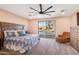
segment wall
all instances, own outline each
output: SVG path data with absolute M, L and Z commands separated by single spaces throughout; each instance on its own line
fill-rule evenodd
M 0 22 L 4 22 L 13 23 L 25 25 L 25 30 L 29 30 L 29 32 L 34 33 L 38 33 L 38 21 L 40 21 L 47 20 L 47 19 L 42 19 L 28 20 L 26 19 L 13 14 L 3 10 L 0 10 Z M 72 16 L 64 17 L 52 18 L 48 18 L 49 21 L 50 20 L 56 20 L 56 36 L 58 36 L 58 34 L 62 34 L 62 32 L 66 31 L 70 31 L 70 27 L 73 26 L 77 26 L 77 19 L 76 14 L 75 12 Z
M 61 34 L 66 31 L 68 32 L 70 31 L 70 28 L 71 26 L 76 26 L 77 25 L 76 13 L 71 16 L 67 16 L 67 17 L 50 18 L 48 20 L 56 20 L 56 38 L 59 34 Z M 30 22 L 29 23 L 30 25 L 29 25 L 29 32 L 31 32 L 31 33 L 38 33 L 38 21 L 42 21 L 45 20 L 45 19 L 35 19 L 35 20 L 30 20 Z M 47 19 L 46 19 L 47 20 Z
M 71 24 L 69 25 L 73 26 L 77 26 L 77 13 L 74 13 L 71 17 L 72 21 L 71 19 Z
M 28 20 L 19 16 L 13 14 L 3 10 L 0 10 L 0 22 L 4 22 L 13 23 L 25 25 L 25 30 L 29 29 L 28 28 Z
M 70 31 L 70 27 L 71 17 L 61 17 L 63 18 L 58 18 L 54 19 L 56 20 L 56 36 L 57 38 L 58 34 L 62 34 L 64 32 L 69 32 Z
M 30 20 L 29 23 L 29 32 L 32 33 L 38 33 L 38 20 Z

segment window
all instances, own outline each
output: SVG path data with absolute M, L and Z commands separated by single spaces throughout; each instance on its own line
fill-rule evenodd
M 39 29 L 38 27 L 39 31 L 38 30 L 40 37 L 46 37 L 50 38 L 55 37 L 55 21 L 39 21 L 38 25 Z

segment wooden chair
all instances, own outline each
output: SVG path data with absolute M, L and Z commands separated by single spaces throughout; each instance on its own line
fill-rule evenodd
M 57 37 L 56 41 L 62 43 L 66 43 L 70 41 L 70 33 L 68 32 L 63 32 L 63 34 L 62 35 L 58 35 L 58 39 Z

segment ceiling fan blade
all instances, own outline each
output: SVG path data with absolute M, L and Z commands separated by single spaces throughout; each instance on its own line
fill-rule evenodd
M 40 12 L 42 12 L 42 4 L 40 4 Z
M 51 14 L 47 14 L 45 13 L 43 14 L 51 16 Z
M 28 12 L 31 13 L 38 13 L 36 12 Z
M 29 8 L 35 11 L 39 12 L 39 11 L 31 7 Z
M 53 7 L 54 6 L 51 6 L 44 11 L 42 12 L 45 12 Z
M 49 11 L 47 12 L 43 12 L 45 13 L 49 13 L 54 12 L 56 11 Z

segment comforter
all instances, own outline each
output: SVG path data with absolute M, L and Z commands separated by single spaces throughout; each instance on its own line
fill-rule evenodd
M 23 53 L 27 50 L 30 50 L 34 45 L 38 43 L 40 39 L 39 36 L 40 35 L 34 34 L 30 34 L 26 36 L 13 37 L 6 37 L 4 40 L 4 46 L 5 48 L 11 50 L 9 49 L 16 51 L 20 51 L 18 52 Z

